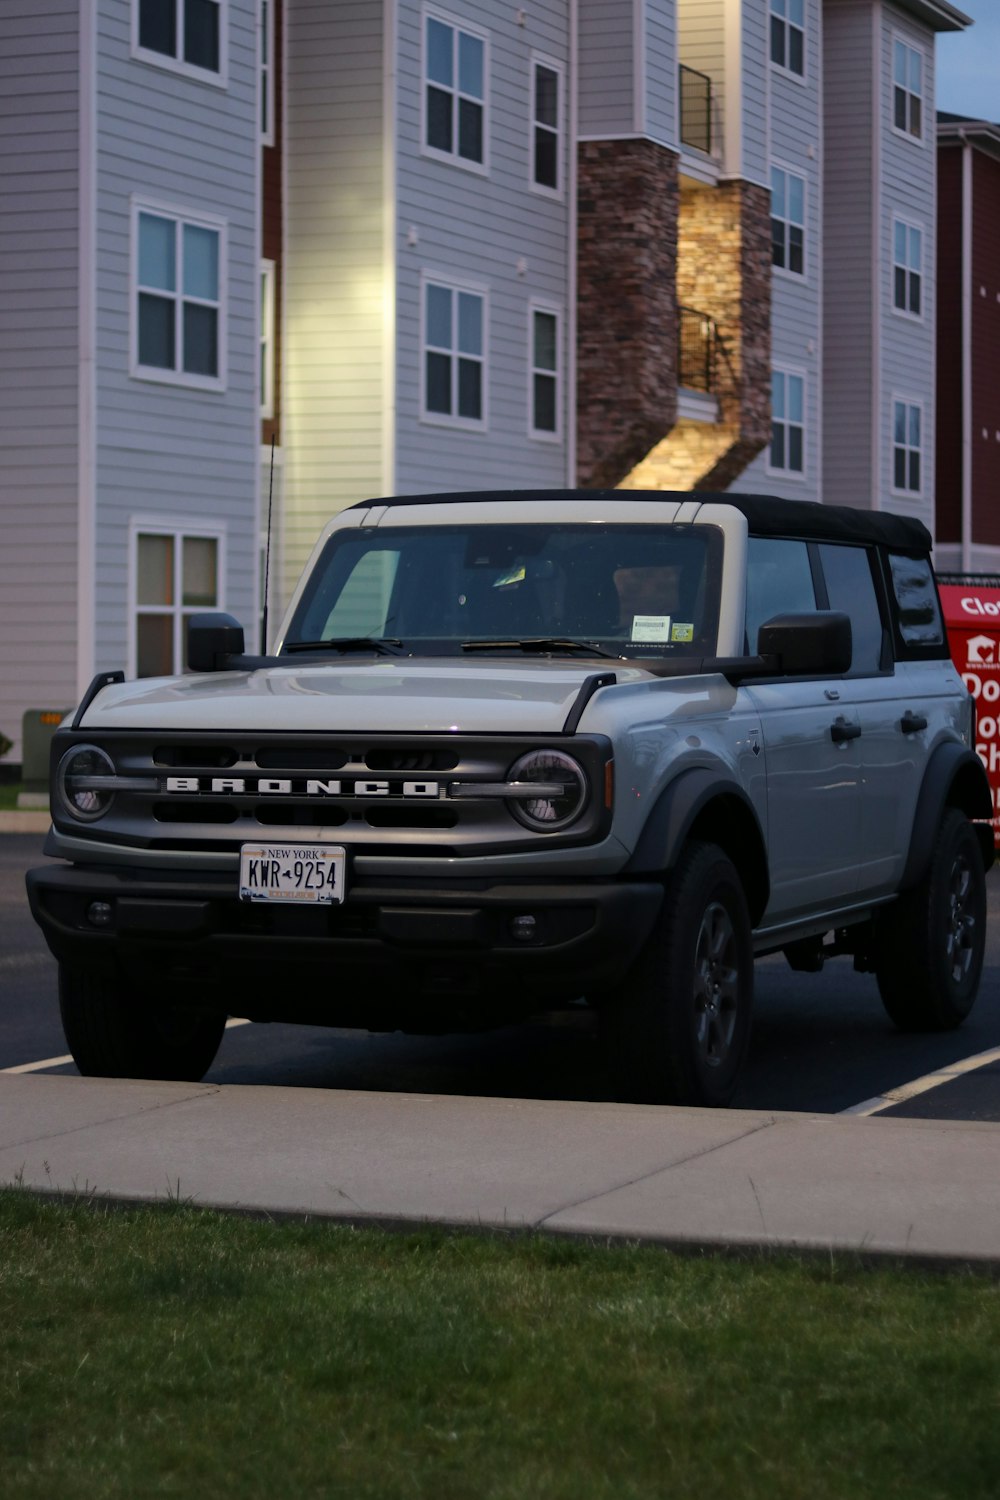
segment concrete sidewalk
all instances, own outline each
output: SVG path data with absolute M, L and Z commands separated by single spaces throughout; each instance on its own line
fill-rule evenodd
M 0 1181 L 47 1191 L 87 1191 L 119 1200 L 155 1201 L 177 1196 L 203 1206 L 327 1217 L 354 1222 L 529 1229 L 605 1238 L 643 1239 L 674 1245 L 855 1252 L 1000 1268 L 1000 1124 L 640 1107 L 614 1104 L 81 1079 L 77 1077 L 0 1075 Z

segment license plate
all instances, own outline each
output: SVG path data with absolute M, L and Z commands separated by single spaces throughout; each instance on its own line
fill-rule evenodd
M 250 902 L 317 903 L 338 904 L 344 901 L 346 853 L 343 846 L 258 844 L 241 846 L 240 855 L 240 900 Z

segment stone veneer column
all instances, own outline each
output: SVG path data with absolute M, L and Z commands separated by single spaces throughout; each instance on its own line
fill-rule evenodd
M 710 187 L 685 189 L 681 197 L 679 238 L 678 295 L 680 303 L 715 318 L 723 345 L 717 357 L 716 370 L 720 426 L 732 429 L 735 439 L 695 483 L 695 489 L 720 490 L 727 488 L 770 440 L 771 330 L 771 287 L 772 283 L 769 194 L 763 186 L 739 180 Z
M 677 299 L 676 284 L 679 187 L 677 154 L 651 141 L 640 139 L 580 143 L 578 160 L 577 480 L 581 487 L 612 488 L 672 429 L 677 413 Z

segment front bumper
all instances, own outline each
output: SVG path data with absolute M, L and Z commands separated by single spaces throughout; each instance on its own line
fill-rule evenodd
M 652 927 L 662 904 L 663 887 L 655 882 L 371 881 L 350 886 L 343 905 L 307 908 L 239 902 L 235 874 L 209 871 L 194 877 L 170 870 L 52 865 L 27 872 L 30 908 L 57 960 L 68 965 L 120 975 L 146 991 L 166 987 L 250 1018 L 378 1028 L 417 1023 L 421 1007 L 455 1004 L 510 1017 L 610 987 L 624 978 Z M 515 917 L 534 916 L 531 937 L 516 936 Z M 103 925 L 96 926 L 89 911 L 96 901 L 111 908 Z

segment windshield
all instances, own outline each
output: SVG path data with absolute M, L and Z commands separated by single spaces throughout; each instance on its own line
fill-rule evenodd
M 363 640 L 391 642 L 393 653 L 454 654 L 491 647 L 569 653 L 587 648 L 629 658 L 713 655 L 716 649 L 723 534 L 711 525 L 530 524 L 464 525 L 347 529 L 332 534 L 311 575 L 284 642 L 284 650 L 308 647 L 356 650 Z

